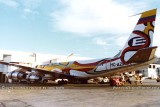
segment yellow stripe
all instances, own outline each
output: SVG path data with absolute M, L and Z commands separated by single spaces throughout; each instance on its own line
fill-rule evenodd
M 156 10 L 158 9 L 152 9 L 154 10 L 150 10 L 142 13 L 141 18 L 142 18 L 150 16 L 156 15 Z

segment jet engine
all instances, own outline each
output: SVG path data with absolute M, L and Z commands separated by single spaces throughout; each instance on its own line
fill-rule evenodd
M 31 82 L 37 82 L 42 80 L 42 77 L 38 75 L 32 74 L 31 75 L 27 75 L 26 79 Z
M 13 72 L 9 72 L 7 75 L 8 79 L 12 79 L 19 80 L 27 78 L 26 77 L 26 73 L 24 72 L 12 71 Z

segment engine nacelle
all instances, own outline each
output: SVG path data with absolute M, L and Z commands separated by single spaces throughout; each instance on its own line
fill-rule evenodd
M 32 75 L 34 74 L 30 75 L 27 75 L 26 79 L 32 82 L 35 82 L 43 80 L 42 79 L 42 77 L 38 75 Z
M 27 78 L 26 77 L 26 73 L 22 72 L 14 71 L 10 72 L 7 74 L 8 79 L 12 79 L 19 80 Z

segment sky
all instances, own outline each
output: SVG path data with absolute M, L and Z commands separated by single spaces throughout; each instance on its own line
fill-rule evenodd
M 72 53 L 76 56 L 86 57 L 91 58 L 98 58 L 111 57 L 118 53 L 122 48 L 126 41 L 130 35 L 140 16 L 139 15 L 131 17 L 130 16 L 143 12 L 148 10 L 158 8 L 157 13 L 153 46 L 160 46 L 160 4 L 160 0 L 138 0 L 140 1 L 134 0 L 0 0 L 0 50 L 5 50 L 20 51 L 31 52 L 60 55 L 68 55 Z M 160 58 L 160 48 L 158 48 L 156 54 Z

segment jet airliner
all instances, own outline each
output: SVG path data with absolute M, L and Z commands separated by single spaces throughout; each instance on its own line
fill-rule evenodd
M 155 57 L 156 46 L 152 46 L 153 38 L 155 24 L 156 14 L 156 10 L 158 9 L 154 9 L 144 12 L 142 12 L 140 17 L 135 27 L 124 46 L 120 52 L 120 53 L 115 56 L 112 58 L 105 58 L 90 60 L 78 61 L 72 61 L 56 63 L 53 63 L 45 65 L 37 65 L 35 68 L 24 66 L 17 64 L 9 63 L 1 61 L 0 64 L 19 67 L 20 68 L 16 70 L 8 73 L 8 77 L 9 79 L 13 79 L 20 80 L 25 79 L 28 81 L 33 81 L 31 80 L 38 81 L 42 81 L 47 80 L 44 78 L 49 75 L 52 80 L 59 78 L 63 79 L 67 79 L 70 81 L 68 82 L 77 83 L 83 83 L 87 81 L 88 79 L 97 77 L 101 76 L 103 77 L 111 75 L 118 73 L 122 73 L 127 71 L 130 70 L 134 70 L 144 66 L 147 66 L 154 61 Z

